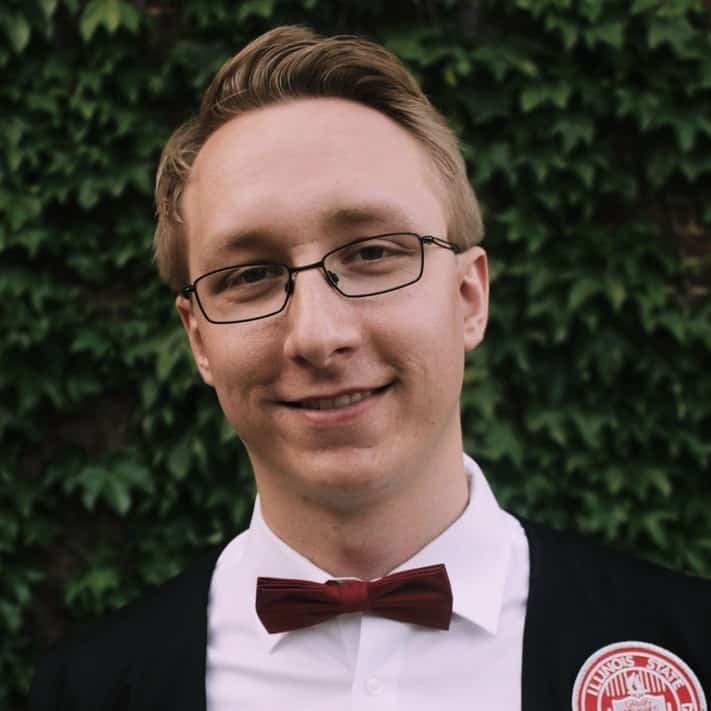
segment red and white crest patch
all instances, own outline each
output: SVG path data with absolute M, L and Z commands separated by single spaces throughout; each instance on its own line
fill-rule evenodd
M 609 645 L 598 650 L 588 658 L 578 673 L 573 690 L 572 711 L 708 711 L 703 690 L 697 678 L 689 666 L 673 653 L 661 647 L 644 642 L 628 641 Z

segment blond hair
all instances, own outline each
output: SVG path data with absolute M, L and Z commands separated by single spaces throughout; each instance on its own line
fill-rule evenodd
M 190 281 L 180 202 L 194 161 L 209 137 L 223 125 L 239 114 L 292 98 L 333 97 L 348 99 L 368 106 L 390 117 L 417 139 L 429 155 L 439 177 L 449 218 L 447 238 L 463 247 L 474 245 L 483 237 L 482 221 L 477 200 L 469 182 L 456 137 L 442 116 L 428 100 L 413 77 L 394 55 L 378 44 L 352 36 L 323 37 L 302 26 L 283 26 L 269 31 L 251 42 L 222 66 L 204 94 L 198 115 L 175 131 L 164 148 L 157 171 L 155 193 L 157 224 L 154 239 L 154 254 L 161 276 L 176 292 Z

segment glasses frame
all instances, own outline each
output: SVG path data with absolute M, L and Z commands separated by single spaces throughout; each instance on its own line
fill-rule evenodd
M 298 273 L 313 269 L 321 269 L 327 283 L 340 294 L 347 298 L 365 298 L 395 291 L 413 284 L 421 279 L 424 269 L 424 247 L 428 244 L 451 250 L 457 255 L 463 251 L 462 247 L 456 244 L 431 235 L 420 235 L 414 232 L 400 231 L 374 235 L 357 239 L 329 251 L 318 261 L 305 265 L 293 267 L 284 263 L 265 261 L 231 265 L 212 270 L 197 277 L 191 284 L 187 285 L 180 290 L 180 295 L 189 300 L 193 294 L 202 313 L 208 322 L 215 324 L 227 324 L 242 323 L 259 320 L 276 315 L 285 309 L 295 288 L 294 276 Z M 417 276 L 404 284 L 371 293 L 354 295 L 343 292 L 338 286 L 333 274 L 326 268 L 325 261 L 333 254 L 357 244 L 375 239 L 398 235 L 410 235 L 419 239 L 420 249 L 420 268 Z M 211 319 L 207 313 L 201 301 L 197 287 L 202 280 L 214 274 L 234 269 L 261 265 L 278 266 L 283 268 L 287 271 L 288 277 L 286 284 L 284 301 L 280 308 L 264 315 L 250 318 L 225 321 Z

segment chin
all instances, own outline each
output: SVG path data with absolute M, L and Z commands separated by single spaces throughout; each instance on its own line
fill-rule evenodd
M 312 457 L 308 470 L 298 472 L 298 489 L 303 498 L 325 507 L 341 511 L 354 509 L 367 505 L 372 506 L 373 502 L 382 500 L 383 496 L 394 483 L 386 474 L 393 469 L 383 466 L 375 466 L 371 455 L 367 461 L 356 462 L 351 458 L 341 456 L 334 462 L 316 462 L 320 457 Z
M 322 510 L 329 510 L 341 515 L 352 514 L 368 509 L 372 509 L 375 503 L 382 500 L 383 487 L 379 486 L 371 481 L 367 482 L 361 481 L 356 483 L 351 481 L 346 483 L 331 482 L 322 486 L 311 486 L 304 488 L 303 499 Z

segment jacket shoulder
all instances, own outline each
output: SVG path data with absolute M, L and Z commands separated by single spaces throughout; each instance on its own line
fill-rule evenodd
M 697 676 L 703 689 L 711 690 L 711 663 L 708 657 L 708 641 L 711 636 L 711 581 L 679 573 L 596 544 L 579 535 L 559 532 L 525 520 L 521 520 L 529 542 L 530 560 L 529 595 L 524 634 L 524 687 L 533 697 L 543 699 L 548 708 L 569 707 L 572 690 L 578 673 L 588 658 L 603 648 L 616 643 L 641 642 L 663 648 L 684 661 Z
M 150 590 L 141 598 L 99 620 L 84 625 L 50 647 L 37 666 L 30 696 L 30 711 L 78 711 L 104 709 L 111 711 L 130 708 L 161 708 L 149 698 L 136 698 L 145 694 L 167 700 L 176 692 L 171 687 L 176 676 L 185 671 L 184 683 L 190 678 L 188 670 L 197 668 L 200 681 L 204 683 L 205 656 L 207 629 L 207 606 L 210 582 L 219 551 L 212 551 L 176 577 Z M 152 677 L 151 685 L 137 684 L 138 679 L 147 675 Z
M 677 619 L 680 612 L 675 609 L 681 600 L 677 596 L 698 604 L 699 608 L 711 612 L 711 580 L 676 572 L 626 553 L 616 551 L 592 541 L 581 534 L 559 531 L 520 518 L 529 542 L 533 585 L 539 575 L 546 577 L 546 587 L 551 594 L 555 592 L 554 582 L 578 593 L 577 604 L 586 603 L 594 605 L 603 600 L 613 607 L 624 606 L 627 616 L 632 612 L 628 606 L 632 601 L 637 610 L 648 609 L 656 615 L 670 613 Z

